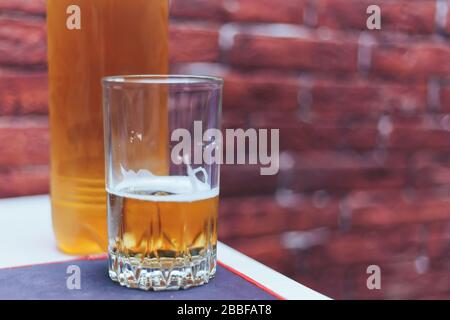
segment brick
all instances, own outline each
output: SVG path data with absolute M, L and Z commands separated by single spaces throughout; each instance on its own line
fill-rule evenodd
M 448 211 L 449 200 L 437 200 L 420 203 L 408 203 L 400 202 L 396 204 L 393 204 L 388 207 L 381 203 L 371 206 L 365 206 L 352 208 L 352 225 L 359 226 L 377 226 L 396 225 L 418 223 L 423 223 L 441 221 L 448 221 L 450 218 L 450 214 Z
M 218 44 L 219 35 L 218 31 L 209 28 L 185 26 L 182 27 L 178 26 L 174 26 L 170 28 L 170 59 L 172 63 L 177 62 L 177 63 L 190 62 L 210 62 L 218 60 L 219 56 L 219 42 Z
M 299 251 L 298 254 L 303 255 L 304 260 L 299 262 L 298 269 L 313 274 L 313 270 L 319 270 L 331 265 L 338 267 L 349 268 L 350 272 L 355 265 L 365 265 L 365 269 L 369 264 L 385 264 L 409 262 L 426 253 L 422 251 L 423 243 L 426 239 L 423 235 L 423 225 L 419 224 L 411 224 L 413 225 L 373 227 L 365 229 L 357 228 L 352 228 L 349 232 L 345 233 L 336 232 L 332 230 L 328 231 L 327 241 L 320 245 L 306 251 Z
M 267 265 L 273 269 L 286 272 L 286 270 L 290 270 L 289 262 L 292 258 L 292 254 L 287 250 L 283 248 L 280 237 L 271 235 L 272 236 L 265 236 L 246 239 L 233 240 L 229 240 L 225 243 L 241 252 L 262 263 Z
M 307 272 L 298 273 L 291 275 L 292 278 L 306 286 L 333 299 L 351 299 L 352 288 L 349 285 L 349 273 L 348 268 L 346 269 L 332 266 L 332 265 L 323 263 L 319 269 L 307 269 Z M 299 261 L 309 259 L 310 255 L 301 255 L 295 259 Z
M 398 273 L 391 277 L 386 277 L 384 280 L 390 283 L 385 289 L 386 299 L 408 299 L 412 300 L 416 299 L 433 299 L 433 295 L 443 298 L 444 297 L 449 297 L 448 290 L 449 292 L 448 284 L 450 280 L 449 276 L 440 270 L 439 272 L 431 272 L 421 275 L 411 272 L 412 276 L 407 279 L 398 280 Z M 434 288 L 430 290 L 430 286 Z M 426 295 L 422 294 L 426 291 Z
M 404 283 L 405 290 L 413 297 L 418 298 L 425 289 L 428 286 L 433 282 L 435 283 L 434 287 L 433 294 L 444 293 L 449 293 L 450 285 L 449 276 L 445 273 L 445 269 L 436 264 L 434 259 L 430 259 L 428 267 L 420 269 L 418 269 L 417 259 L 408 263 L 394 263 L 386 264 L 386 270 L 389 277 L 396 277 L 398 282 Z M 411 288 L 411 285 L 405 285 L 409 282 L 414 282 L 421 288 Z M 449 259 L 442 259 L 445 261 L 449 262 Z
M 432 76 L 446 76 L 450 75 L 450 65 L 448 62 L 450 58 L 450 48 L 442 44 L 434 43 L 427 43 L 419 42 L 414 44 L 395 44 L 389 43 L 378 45 L 373 48 L 372 63 L 371 72 L 378 75 L 395 78 L 419 78 L 423 79 Z
M 276 128 L 280 129 L 280 149 L 284 151 L 289 150 L 295 151 L 311 149 L 315 150 L 348 148 L 352 148 L 356 150 L 369 150 L 375 148 L 377 145 L 378 130 L 375 128 L 362 128 L 358 129 L 352 128 L 332 128 L 316 126 L 310 124 L 306 124 L 299 126 L 292 126 L 280 124 L 271 124 L 267 123 L 266 125 L 261 124 L 257 127 Z
M 430 224 L 427 228 L 426 240 L 425 243 L 427 256 L 434 258 L 440 259 L 441 265 L 445 270 L 450 262 L 450 255 L 448 254 L 450 247 L 450 223 L 442 223 L 441 222 Z M 447 261 L 441 259 L 439 258 L 446 257 Z M 438 263 L 434 264 L 438 266 Z
M 390 135 L 387 145 L 389 148 L 414 150 L 421 149 L 441 149 L 450 147 L 450 132 L 443 129 L 432 127 L 427 127 L 426 125 L 421 127 L 395 127 Z
M 277 176 L 261 176 L 260 171 L 260 166 L 254 165 L 222 165 L 221 184 L 221 194 L 225 196 L 245 196 L 259 194 L 272 194 L 275 192 L 277 185 Z M 251 183 L 247 182 L 251 181 Z
M 356 150 L 370 150 L 377 147 L 378 131 L 373 128 L 350 128 L 336 129 L 337 130 L 323 128 L 323 129 L 313 130 L 313 134 L 319 139 L 315 140 L 319 143 L 314 143 L 315 139 L 312 140 L 312 144 L 313 148 L 319 148 L 327 146 L 327 148 L 353 148 Z M 293 148 L 303 147 L 300 140 L 300 144 L 296 146 L 294 142 Z M 287 135 L 295 135 L 295 130 Z M 336 138 L 325 138 L 328 135 Z
M 317 3 L 318 26 L 345 30 L 350 29 L 367 30 L 366 24 L 368 16 L 366 12 L 367 8 L 371 5 L 379 5 L 382 12 L 382 32 L 387 31 L 405 32 L 415 34 L 429 34 L 435 32 L 435 16 L 436 6 L 435 1 L 411 1 L 407 0 L 397 1 L 373 0 L 319 0 Z
M 442 112 L 449 113 L 450 113 L 450 87 L 446 86 L 447 87 L 443 87 L 441 91 L 441 108 Z
M 311 126 L 304 126 L 300 127 L 280 127 L 280 146 L 281 150 L 294 150 L 296 151 L 310 149 L 324 149 L 341 146 L 345 139 L 341 134 L 340 130 L 329 128 L 314 128 Z M 366 141 L 363 142 L 364 146 L 367 146 Z
M 312 288 L 333 298 L 348 299 L 423 299 L 425 291 L 427 296 L 448 296 L 448 276 L 444 269 L 434 267 L 434 260 L 430 260 L 430 266 L 425 273 L 419 273 L 417 267 L 416 260 L 418 256 L 411 259 L 386 261 L 374 259 L 370 261 L 360 262 L 353 264 L 336 264 L 322 248 L 311 250 L 310 254 L 299 255 L 296 260 L 299 266 L 291 277 Z M 379 265 L 382 273 L 382 285 L 381 290 L 369 290 L 366 283 L 368 278 L 367 267 L 372 264 Z
M 291 157 L 294 162 L 294 168 L 304 170 L 321 170 L 332 169 L 336 170 L 357 169 L 373 169 L 383 167 L 388 167 L 394 169 L 402 169 L 406 167 L 409 160 L 406 155 L 393 152 L 389 153 L 385 158 L 381 159 L 378 158 L 376 153 L 368 152 L 363 152 L 359 153 L 346 151 L 322 150 L 310 150 L 295 154 L 291 153 Z
M 282 208 L 272 197 L 266 197 L 261 196 L 257 197 L 249 197 L 242 201 L 242 198 L 235 199 L 231 198 L 222 199 L 220 206 L 220 222 L 219 233 L 222 240 L 231 239 L 239 237 L 252 237 L 270 234 L 277 234 L 282 232 L 289 227 L 288 222 L 289 212 L 286 208 Z
M 418 170 L 426 168 L 432 168 L 437 167 L 448 164 L 448 161 L 450 161 L 450 152 L 445 149 L 443 150 L 431 150 L 427 151 L 417 152 L 410 157 L 410 165 L 414 170 Z
M 235 36 L 233 46 L 229 53 L 229 59 L 231 64 L 238 67 L 268 67 L 284 69 L 290 69 L 322 71 L 347 72 L 355 72 L 357 69 L 357 43 L 344 40 L 322 40 L 310 38 L 288 38 L 250 35 L 244 34 L 239 34 Z
M 230 239 L 261 236 L 272 234 L 279 234 L 289 231 L 297 231 L 302 230 L 306 231 L 317 228 L 332 228 L 336 229 L 338 227 L 339 203 L 331 200 L 324 203 L 319 204 L 310 197 L 305 197 L 298 194 L 290 196 L 290 200 L 285 197 L 258 196 L 246 197 L 244 202 L 242 198 L 236 197 L 226 197 L 222 199 L 220 210 L 220 234 L 222 239 Z
M 193 0 L 189 1 L 181 0 L 173 0 L 171 6 L 171 17 L 179 19 L 208 20 L 222 22 L 236 21 L 240 22 L 285 23 L 290 23 L 297 24 L 301 23 L 303 16 L 304 0 L 286 0 L 282 2 L 274 0 L 238 0 L 234 1 L 220 0 Z M 275 6 L 278 10 L 272 10 Z
M 372 150 L 382 147 L 403 152 L 408 152 L 418 149 L 443 149 L 449 147 L 449 131 L 443 129 L 430 118 L 419 114 L 418 116 L 405 118 L 393 116 L 389 118 L 392 126 L 386 134 L 385 140 L 381 138 L 385 135 L 380 127 L 380 117 L 373 117 L 353 118 L 348 114 L 330 116 L 325 114 L 313 117 L 311 121 L 304 121 L 298 113 L 264 112 L 260 113 L 256 112 L 250 116 L 250 126 L 256 128 L 280 128 L 280 144 L 282 150 L 294 150 L 323 149 L 331 148 L 335 149 L 352 148 L 356 151 Z
M 30 14 L 35 14 L 44 15 L 46 12 L 46 0 L 2 0 L 0 3 L 0 12 L 11 11 L 15 11 L 24 12 Z
M 28 165 L 47 165 L 49 161 L 49 140 L 48 123 L 46 117 L 17 117 L 13 118 L 5 117 L 0 117 L 0 168 L 4 167 Z
M 229 20 L 233 21 L 258 22 L 266 23 L 270 22 L 300 24 L 303 20 L 303 12 L 306 0 L 286 0 L 282 1 L 274 0 L 238 0 L 226 6 L 229 16 Z
M 368 277 L 365 273 L 367 266 L 362 265 L 354 268 L 355 278 L 354 276 L 355 291 L 355 295 L 363 299 L 418 299 L 423 298 L 423 292 L 427 292 L 426 298 L 432 295 L 448 295 L 449 285 L 449 276 L 442 270 L 431 268 L 422 274 L 417 271 L 416 260 L 401 262 L 385 262 L 380 264 L 382 275 L 382 286 L 381 290 L 368 291 L 366 283 Z M 378 291 L 382 296 L 378 297 L 374 291 Z
M 367 118 L 357 117 L 355 118 L 351 115 L 324 112 L 316 117 L 308 107 L 304 108 L 303 103 L 299 102 L 299 108 L 295 111 L 278 111 L 273 109 L 260 111 L 256 110 L 249 114 L 249 122 L 250 126 L 256 128 L 277 127 L 296 127 L 309 126 L 313 124 L 317 127 L 330 129 L 345 128 L 351 125 L 355 125 L 355 127 L 363 127 L 362 123 L 369 122 Z M 370 118 L 371 122 L 370 126 L 376 127 L 376 122 Z M 233 109 L 232 112 L 236 112 Z
M 41 18 L 32 18 L 28 17 L 14 18 L 4 17 L 0 16 L 0 64 L 24 66 L 45 66 L 47 57 L 46 48 L 46 28 L 45 19 Z
M 306 151 L 294 159 L 295 163 L 295 167 L 288 172 L 292 177 L 301 177 L 301 179 L 293 179 L 285 186 L 291 190 L 302 192 L 318 190 L 324 188 L 328 190 L 342 189 L 347 190 L 357 189 L 388 188 L 400 188 L 406 186 L 407 180 L 407 174 L 405 160 L 395 157 L 391 157 L 380 163 L 376 158 L 374 154 L 361 155 L 322 151 L 310 152 Z
M 0 74 L 0 115 L 41 114 L 48 114 L 48 77 L 46 73 L 38 73 L 21 73 L 6 75 Z
M 450 11 L 448 11 L 447 16 L 447 21 L 446 19 L 447 24 L 446 29 L 447 34 L 450 34 Z
M 352 207 L 368 207 L 381 204 L 388 206 L 392 206 L 399 203 L 406 204 L 416 204 L 428 201 L 439 201 L 450 200 L 450 190 L 441 187 L 437 188 L 430 188 L 415 188 L 414 189 L 408 188 L 394 190 L 379 188 L 373 188 L 369 190 L 358 190 L 348 193 L 345 198 L 345 202 Z
M 406 186 L 406 174 L 405 170 L 387 168 L 379 167 L 381 168 L 362 169 L 358 168 L 339 170 L 328 169 L 318 170 L 302 170 L 298 169 L 293 172 L 294 175 L 301 178 L 288 185 L 289 188 L 296 191 L 305 191 L 320 190 L 321 188 L 332 189 L 350 190 L 355 189 L 386 188 L 400 188 Z
M 305 231 L 307 232 L 316 229 L 326 229 L 335 230 L 339 228 L 339 217 L 340 215 L 339 202 L 334 199 L 329 200 L 327 199 L 323 200 L 310 196 L 311 197 L 300 198 L 297 202 L 295 199 L 288 199 L 289 202 L 293 202 L 288 207 L 290 211 L 288 222 L 288 227 L 284 230 L 293 232 L 300 231 Z M 279 200 L 281 203 L 282 199 Z
M 367 150 L 375 148 L 378 143 L 378 136 L 379 134 L 376 122 L 369 125 L 353 123 L 342 122 L 334 117 L 322 116 L 313 119 L 315 121 L 304 121 L 299 114 L 285 113 L 255 113 L 250 116 L 250 126 L 257 128 L 280 129 L 280 146 L 281 150 L 294 150 L 294 151 L 310 149 L 326 149 L 353 148 L 357 150 Z
M 311 111 L 313 115 L 319 116 L 325 113 L 353 115 L 359 115 L 366 118 L 379 116 L 383 114 L 405 114 L 409 115 L 426 111 L 427 103 L 427 87 L 425 83 L 410 83 L 406 84 L 378 82 L 362 80 L 357 79 L 348 81 L 320 80 L 314 81 L 311 88 L 312 102 Z
M 216 21 L 226 21 L 227 15 L 224 5 L 225 1 L 221 0 L 192 0 L 188 1 L 182 0 L 172 0 L 170 6 L 170 14 L 171 18 L 175 18 L 192 19 L 192 20 L 199 19 L 203 20 L 204 19 Z
M 412 179 L 414 179 L 411 183 L 413 187 L 418 188 L 434 187 L 444 185 L 448 185 L 450 182 L 450 169 L 446 166 L 435 166 L 437 167 L 422 168 L 414 171 L 412 175 Z
M 248 111 L 269 109 L 273 110 L 288 111 L 294 111 L 298 109 L 299 81 L 294 77 L 278 76 L 265 73 L 247 75 L 245 74 L 232 73 L 225 76 L 224 103 L 224 107 L 226 111 L 231 109 L 238 110 L 244 109 Z
M 448 167 L 448 161 L 450 161 L 450 152 L 449 154 L 445 148 L 442 151 L 434 150 L 418 152 L 412 156 L 410 160 L 411 168 L 411 184 L 416 188 L 427 188 L 439 186 L 447 186 L 450 182 L 450 171 Z
M 224 110 L 222 116 L 222 128 L 227 129 L 231 129 L 246 128 L 247 126 L 247 115 L 245 111 L 246 110 Z
M 49 167 L 44 165 L 45 166 L 33 166 L 11 167 L 6 168 L 2 167 L 0 169 L 0 179 L 2 182 L 0 186 L 0 197 L 6 198 L 7 197 L 13 197 L 40 194 L 47 194 L 49 191 Z
M 368 265 L 388 261 L 401 261 L 410 260 L 420 255 L 420 245 L 416 241 L 412 241 L 417 235 L 420 229 L 418 224 L 413 226 L 401 226 L 389 227 L 382 229 L 373 229 L 361 232 L 354 232 L 344 235 L 340 235 L 335 238 L 331 239 L 325 245 L 326 254 L 333 263 L 338 264 L 342 264 L 367 263 Z

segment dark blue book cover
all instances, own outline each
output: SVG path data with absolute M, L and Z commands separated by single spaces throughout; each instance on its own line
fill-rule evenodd
M 78 260 L 61 263 L 54 263 L 13 268 L 0 270 L 0 299 L 13 299 L 76 300 L 84 299 L 89 300 L 199 300 L 269 300 L 278 299 L 275 295 L 243 275 L 236 272 L 222 265 L 218 265 L 216 276 L 210 283 L 204 286 L 179 291 L 149 292 L 121 287 L 120 285 L 111 281 L 108 276 L 107 260 L 102 259 L 94 260 Z M 80 273 L 79 289 L 68 286 L 71 274 L 71 266 L 76 266 Z

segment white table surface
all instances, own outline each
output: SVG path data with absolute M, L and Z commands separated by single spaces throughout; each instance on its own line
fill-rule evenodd
M 62 253 L 57 250 L 52 230 L 50 205 L 49 196 L 35 196 L 31 197 L 13 198 L 0 200 L 0 269 L 52 262 L 62 262 L 75 259 L 73 257 Z M 218 258 L 220 262 L 245 275 L 282 297 L 286 299 L 311 300 L 321 300 L 329 298 L 308 288 L 219 242 L 218 249 Z

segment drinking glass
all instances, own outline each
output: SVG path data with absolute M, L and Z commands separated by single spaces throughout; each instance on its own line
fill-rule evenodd
M 219 195 L 220 164 L 222 145 L 220 134 L 223 81 L 219 78 L 195 76 L 142 76 L 110 76 L 103 79 L 104 97 L 104 113 L 107 205 L 108 217 L 109 274 L 112 280 L 128 287 L 149 290 L 170 290 L 183 289 L 208 283 L 216 271 L 217 226 Z

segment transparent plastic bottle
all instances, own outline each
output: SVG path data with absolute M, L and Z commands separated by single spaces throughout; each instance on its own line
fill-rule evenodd
M 107 251 L 107 243 L 106 195 L 105 191 L 102 90 L 101 79 L 105 76 L 129 74 L 168 74 L 168 0 L 47 0 L 48 22 L 48 45 L 50 101 L 51 153 L 51 191 L 53 226 L 59 249 L 70 254 L 93 254 Z

